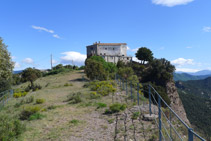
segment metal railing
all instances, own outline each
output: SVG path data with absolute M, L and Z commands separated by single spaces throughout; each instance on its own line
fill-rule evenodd
M 125 91 L 127 96 L 129 96 L 133 102 L 136 101 L 138 106 L 140 106 L 140 101 L 141 103 L 140 96 L 140 91 L 147 94 L 148 98 L 149 108 L 149 113 L 150 115 L 154 114 L 158 114 L 158 119 L 154 118 L 156 124 L 159 130 L 159 141 L 166 140 L 171 141 L 175 140 L 179 140 L 184 141 L 182 140 L 192 141 L 196 141 L 200 140 L 201 141 L 206 141 L 203 138 L 193 131 L 193 129 L 188 126 L 188 124 L 183 121 L 174 111 L 160 95 L 151 84 L 144 84 L 136 83 L 136 87 L 133 81 L 130 81 L 122 79 L 119 75 L 115 75 L 115 79 L 117 83 L 123 91 Z M 155 108 L 155 107 L 157 107 L 157 112 Z M 144 90 L 143 86 L 144 87 L 146 88 Z M 137 95 L 134 94 L 137 92 Z
M 8 91 L 1 92 L 0 95 L 0 111 L 5 105 L 6 104 L 7 104 L 10 98 L 13 97 L 13 90 L 6 90 Z

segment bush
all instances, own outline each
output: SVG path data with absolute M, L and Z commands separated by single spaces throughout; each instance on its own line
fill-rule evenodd
M 103 96 L 106 96 L 110 94 L 108 93 L 114 92 L 117 90 L 114 88 L 112 84 L 114 83 L 107 81 L 94 81 L 90 83 L 89 86 L 92 91 L 97 91 L 97 93 Z
M 95 92 L 91 92 L 90 95 L 90 99 L 96 99 L 101 98 L 101 95 L 100 95 Z
M 140 113 L 141 112 L 134 112 L 132 115 L 131 119 L 135 120 L 139 117 Z
M 67 99 L 67 103 L 69 100 L 70 104 L 76 104 L 82 102 L 81 95 L 81 93 L 79 92 L 77 93 L 70 94 L 72 95 Z
M 73 84 L 71 83 L 65 83 L 64 85 L 65 87 L 69 86 L 73 86 Z
M 108 114 L 117 113 L 121 111 L 124 111 L 126 108 L 127 107 L 126 104 L 114 103 L 116 104 L 111 104 L 113 105 L 109 106 L 109 109 L 106 109 L 105 114 Z
M 102 108 L 104 108 L 108 106 L 104 103 L 97 103 L 97 109 Z
M 36 99 L 36 104 L 43 104 L 45 101 L 45 99 Z
M 19 120 L 12 118 L 9 117 L 4 115 L 0 115 L 0 141 L 8 141 L 17 140 L 20 135 L 25 131 L 25 125 L 22 124 Z
M 47 107 L 48 110 L 52 110 L 57 108 L 57 106 L 52 105 Z
M 79 120 L 74 119 L 69 122 L 75 126 L 78 125 L 79 121 Z
M 28 104 L 33 102 L 34 101 L 34 97 L 32 96 L 29 97 L 25 99 L 21 99 L 21 101 L 15 104 L 14 107 L 18 108 L 19 107 L 24 104 Z
M 29 117 L 28 121 L 29 120 L 35 120 L 42 119 L 44 117 L 46 117 L 38 112 L 33 114 Z
M 13 95 L 14 98 L 24 97 L 29 93 L 25 92 L 15 92 Z
M 38 112 L 38 110 L 39 112 L 41 108 L 37 106 L 33 107 L 28 107 L 24 110 L 21 112 L 20 117 L 21 120 L 28 120 L 30 116 Z

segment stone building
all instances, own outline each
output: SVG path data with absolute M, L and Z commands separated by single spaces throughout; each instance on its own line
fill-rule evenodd
M 87 58 L 94 55 L 101 56 L 105 59 L 106 63 L 107 62 L 117 63 L 118 61 L 122 61 L 126 63 L 127 63 L 132 61 L 132 57 L 127 56 L 127 44 L 125 43 L 103 43 L 97 42 L 92 45 L 87 46 Z

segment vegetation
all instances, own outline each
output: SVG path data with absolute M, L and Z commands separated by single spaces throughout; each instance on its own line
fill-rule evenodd
M 3 115 L 0 115 L 0 141 L 8 141 L 17 140 L 21 134 L 25 131 L 25 125 L 21 123 L 22 122 L 17 119 L 13 118 Z
M 0 36 L 0 92 L 2 92 L 11 88 L 12 78 L 12 72 L 14 63 L 12 62 L 10 54 L 7 49 L 7 45 L 5 45 L 2 38 Z
M 110 104 L 109 109 L 106 109 L 105 114 L 111 114 L 121 112 L 119 111 L 124 111 L 126 108 L 127 107 L 126 104 L 125 104 L 116 103 L 111 105 Z
M 185 73 L 176 73 L 172 74 L 174 75 L 174 81 L 181 81 L 196 80 L 200 80 L 205 79 L 209 77 L 211 77 L 211 75 L 202 75 L 198 76 L 192 75 Z
M 36 106 L 32 107 L 27 107 L 21 112 L 20 117 L 21 120 L 27 120 L 31 117 L 30 116 L 40 111 L 42 109 L 40 107 Z
M 36 104 L 43 104 L 45 101 L 45 99 L 36 99 Z
M 153 54 L 151 50 L 145 47 L 140 47 L 142 48 L 139 48 L 136 54 L 136 58 L 137 58 L 142 62 L 140 63 L 145 64 L 146 60 L 147 62 L 151 62 L 153 59 Z
M 209 99 L 211 91 L 210 83 L 211 78 L 206 78 L 208 79 L 200 80 L 193 80 L 182 82 L 177 82 L 176 85 L 178 89 L 179 95 L 181 99 L 185 109 L 188 118 L 192 125 L 194 125 L 196 128 L 204 133 L 208 141 L 211 134 L 211 126 L 206 126 L 211 124 L 211 100 Z
M 26 68 L 28 69 L 23 70 L 22 74 L 22 78 L 23 82 L 25 82 L 29 81 L 31 84 L 29 87 L 30 89 L 34 89 L 34 81 L 40 77 L 41 77 L 41 72 L 39 70 L 31 68 Z
M 79 91 L 78 93 L 74 93 L 69 96 L 67 100 L 67 102 L 69 102 L 71 104 L 76 104 L 82 102 L 81 95 L 81 94 Z

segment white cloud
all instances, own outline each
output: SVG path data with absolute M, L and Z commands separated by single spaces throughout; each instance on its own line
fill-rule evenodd
M 205 32 L 211 32 L 211 27 L 204 27 L 203 30 Z
M 142 62 L 135 57 L 132 57 L 132 59 L 133 61 L 141 63 Z
M 190 65 L 194 65 L 194 60 L 193 59 L 189 59 L 179 58 L 177 59 L 176 59 L 170 62 L 172 63 L 172 64 L 177 66 Z
M 169 7 L 172 7 L 178 5 L 184 5 L 194 1 L 195 0 L 152 0 L 152 3 L 157 5 L 161 5 Z
M 196 69 L 184 68 L 176 68 L 177 73 L 178 71 L 185 72 L 191 72 L 192 73 L 200 71 L 201 70 Z
M 11 56 L 11 60 L 12 58 L 13 60 L 17 58 L 15 56 Z
M 60 36 L 56 34 L 54 34 L 53 37 L 60 39 Z
M 52 64 L 57 64 L 59 62 L 56 60 L 52 60 Z
M 22 62 L 28 64 L 33 64 L 34 63 L 33 59 L 29 58 L 25 58 Z
M 83 65 L 84 65 L 84 63 L 87 57 L 87 55 L 79 53 L 80 52 L 69 51 L 71 52 L 65 52 L 60 54 L 62 54 L 65 56 L 61 57 L 61 62 L 65 64 L 71 64 L 73 63 L 75 65 L 80 65 L 78 66 Z
M 49 30 L 49 29 L 43 27 L 37 26 L 32 25 L 32 28 L 40 31 L 44 31 L 50 33 L 52 33 L 53 35 L 54 31 L 53 30 Z
M 137 52 L 139 48 L 134 48 L 136 49 L 131 49 L 132 52 Z
M 127 50 L 131 50 L 130 49 L 127 45 Z
M 14 65 L 15 69 L 22 67 L 21 66 L 18 62 L 15 62 L 15 67 Z

